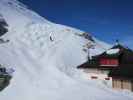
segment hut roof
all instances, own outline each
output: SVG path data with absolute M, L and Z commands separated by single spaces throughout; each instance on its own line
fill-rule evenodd
M 133 51 L 130 49 L 121 45 L 122 44 L 117 44 L 119 45 L 114 45 L 113 47 L 99 55 L 93 57 L 95 58 L 99 57 L 110 58 L 117 58 L 121 55 L 125 55 L 123 56 L 127 58 L 128 56 L 128 61 L 130 57 L 131 58 L 133 59 Z M 115 52 L 111 54 L 111 52 L 109 55 L 108 51 L 112 51 L 115 50 L 113 51 L 118 50 L 120 51 L 116 52 Z
M 110 67 L 114 68 L 114 66 L 109 66 L 111 67 L 105 66 L 100 66 L 99 63 L 99 58 L 116 58 L 120 61 L 119 62 L 120 65 L 116 67 L 121 67 L 125 65 L 127 66 L 132 65 L 133 67 L 133 51 L 130 49 L 125 47 L 120 44 L 119 44 L 117 45 L 116 45 L 109 49 L 109 50 L 112 49 L 119 49 L 119 52 L 114 53 L 112 54 L 108 54 L 107 51 L 106 51 L 99 55 L 95 56 L 94 55 L 90 61 L 90 59 L 86 62 L 83 64 L 77 67 L 80 68 L 112 68 Z

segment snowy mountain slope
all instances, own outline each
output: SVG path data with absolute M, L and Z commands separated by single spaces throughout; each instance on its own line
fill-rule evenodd
M 87 60 L 87 53 L 83 51 L 83 47 L 89 42 L 95 44 L 93 50 L 94 54 L 105 49 L 105 45 L 101 42 L 97 42 L 98 40 L 95 39 L 96 42 L 91 41 L 85 39 L 74 34 L 79 34 L 83 33 L 83 31 L 50 22 L 31 11 L 25 8 L 22 4 L 15 0 L 0 0 L 0 13 L 5 19 L 9 26 L 8 33 L 1 37 L 5 39 L 9 39 L 10 41 L 4 44 L 0 44 L 0 63 L 8 67 L 12 67 L 16 70 L 10 84 L 4 91 L 0 92 L 0 99 L 3 100 L 54 100 L 74 100 L 72 99 L 79 100 L 119 100 L 117 99 L 126 100 L 132 100 L 132 97 L 126 94 L 126 95 L 120 93 L 112 90 L 95 85 L 93 82 L 84 81 L 81 77 L 81 73 L 76 69 L 76 66 L 81 64 Z M 53 41 L 49 38 L 51 37 Z
M 39 16 L 35 13 L 30 11 L 31 10 L 26 9 L 25 6 L 20 3 L 16 0 L 0 0 L 1 4 L 0 2 L 0 12 L 8 23 L 10 27 L 9 28 L 12 32 L 12 36 L 14 32 L 19 31 L 19 33 L 23 32 L 23 28 L 27 26 L 27 24 L 30 24 L 38 22 L 43 23 L 48 23 L 46 24 L 50 23 L 50 22 Z M 22 6 L 19 5 L 21 4 Z M 12 11 L 13 8 L 13 13 Z M 16 27 L 17 25 L 17 29 Z

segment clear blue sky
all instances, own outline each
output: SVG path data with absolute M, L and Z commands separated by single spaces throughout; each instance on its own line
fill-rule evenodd
M 118 39 L 124 44 L 129 47 L 133 49 L 133 0 L 18 0 L 20 1 L 27 5 L 31 9 L 35 11 L 47 19 L 56 23 L 64 24 L 67 25 L 78 28 L 87 32 L 89 32 L 93 35 L 101 40 L 105 41 L 109 43 L 114 43 L 115 40 Z

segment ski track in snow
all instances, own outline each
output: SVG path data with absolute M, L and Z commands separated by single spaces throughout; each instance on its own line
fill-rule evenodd
M 89 40 L 87 40 L 74 34 L 80 34 L 84 32 L 82 31 L 62 25 L 55 24 L 43 18 L 34 12 L 30 10 L 28 10 L 26 6 L 20 3 L 16 0 L 0 0 L 0 13 L 5 19 L 9 25 L 9 32 L 2 37 L 5 39 L 9 39 L 10 43 L 0 44 L 0 63 L 8 67 L 11 67 L 15 69 L 15 72 L 12 79 L 10 84 L 4 91 L 0 92 L 0 99 L 3 100 L 108 100 L 133 100 L 132 93 L 115 91 L 95 82 L 83 79 L 82 76 L 83 73 L 76 69 L 76 65 L 77 66 L 83 63 L 87 60 L 87 54 L 83 50 L 83 46 L 88 43 Z M 108 45 L 96 39 L 94 39 L 96 43 L 91 42 L 95 44 L 95 48 L 89 50 L 91 56 L 100 53 L 106 49 Z M 49 40 L 51 35 L 54 41 Z

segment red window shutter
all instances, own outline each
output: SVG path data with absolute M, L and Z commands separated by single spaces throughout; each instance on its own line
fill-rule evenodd
M 109 66 L 113 65 L 111 66 L 117 66 L 119 63 L 117 59 L 102 59 L 104 58 L 100 59 L 100 65 L 108 65 L 106 66 L 111 65 Z

